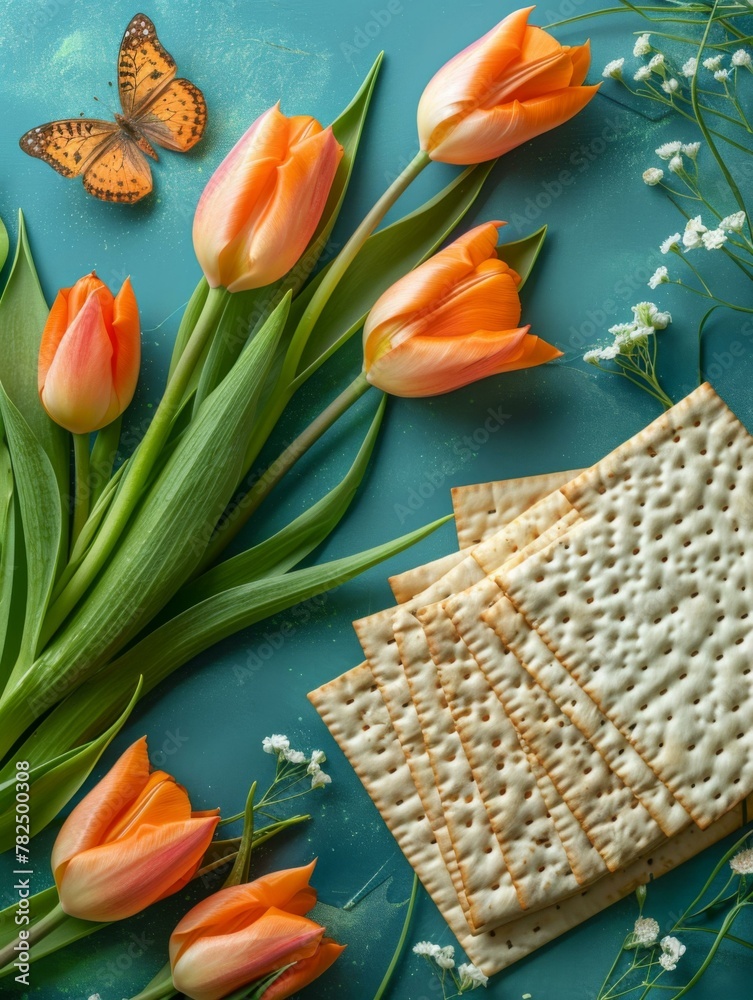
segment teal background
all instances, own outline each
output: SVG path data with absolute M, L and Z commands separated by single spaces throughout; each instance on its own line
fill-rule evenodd
M 160 393 L 180 312 L 199 276 L 190 238 L 193 207 L 210 173 L 251 120 L 279 98 L 286 113 L 311 113 L 328 123 L 347 102 L 382 47 L 387 54 L 343 215 L 333 238 L 339 243 L 416 150 L 414 111 L 424 83 L 446 59 L 492 26 L 515 5 L 497 0 L 394 0 L 388 12 L 382 0 L 180 0 L 154 0 L 145 7 L 182 73 L 202 87 L 210 110 L 205 140 L 185 157 L 165 152 L 154 169 L 155 195 L 133 208 L 100 203 L 19 150 L 16 140 L 26 129 L 53 118 L 115 111 L 114 64 L 119 40 L 135 8 L 122 0 L 30 0 L 0 9 L 0 105 L 4 110 L 0 141 L 0 214 L 15 234 L 15 211 L 22 206 L 47 299 L 93 267 L 113 287 L 131 274 L 143 317 L 144 366 L 126 440 L 136 441 Z M 675 323 L 662 337 L 662 375 L 669 393 L 678 399 L 696 384 L 696 327 L 705 303 L 672 287 L 649 292 L 645 281 L 660 262 L 659 242 L 680 227 L 680 216 L 658 189 L 646 189 L 640 177 L 660 141 L 697 138 L 676 120 L 643 117 L 625 106 L 624 92 L 612 80 L 578 118 L 503 158 L 467 221 L 507 218 L 509 239 L 549 223 L 548 243 L 524 295 L 524 315 L 534 331 L 560 346 L 565 356 L 553 366 L 492 379 L 437 400 L 392 400 L 380 442 L 362 491 L 339 529 L 315 556 L 324 561 L 403 533 L 450 511 L 450 486 L 588 465 L 658 415 L 654 401 L 621 380 L 597 373 L 582 362 L 582 353 L 645 297 L 671 309 Z M 133 739 L 147 732 L 153 759 L 189 787 L 195 806 L 237 811 L 253 778 L 264 786 L 273 771 L 260 739 L 271 732 L 287 732 L 295 747 L 325 749 L 334 784 L 324 793 L 301 800 L 315 817 L 309 825 L 280 838 L 256 856 L 256 872 L 320 858 L 315 880 L 321 899 L 318 916 L 348 949 L 336 966 L 305 993 L 314 1000 L 371 998 L 391 956 L 403 919 L 412 873 L 355 776 L 306 699 L 306 692 L 362 660 L 350 621 L 392 604 L 386 576 L 442 554 L 455 544 L 450 524 L 422 544 L 296 613 L 286 613 L 219 645 L 176 674 L 140 706 L 95 771 L 98 777 Z M 164 962 L 166 938 L 187 904 L 184 895 L 88 939 L 35 969 L 30 997 L 118 1000 L 138 991 Z M 627 899 L 495 978 L 486 995 L 507 1000 L 585 1000 L 593 997 L 636 910 Z M 296 469 L 263 510 L 265 532 L 282 525 L 338 481 L 357 447 L 377 401 L 367 396 Z M 712 324 L 706 344 L 707 367 L 724 398 L 752 428 L 751 332 L 737 316 L 723 315 Z M 298 395 L 277 442 L 288 441 L 359 369 L 359 346 L 354 342 Z M 638 20 L 615 16 L 559 30 L 562 41 L 594 40 L 593 82 L 608 59 L 629 54 Z M 646 910 L 666 927 L 714 863 L 720 846 L 652 886 Z M 692 993 L 696 999 L 749 996 L 750 952 L 726 945 L 703 983 Z M 396 1000 L 432 1000 L 441 993 L 422 962 L 407 951 L 389 995 Z M 399 215 L 417 205 L 455 174 L 454 168 L 431 166 L 399 202 Z M 421 892 L 411 939 L 453 940 L 430 900 Z M 542 25 L 598 7 L 594 0 L 553 0 L 540 6 L 533 19 Z M 707 254 L 725 297 L 751 298 L 738 273 Z M 39 887 L 47 884 L 52 829 L 32 842 Z M 498 431 L 472 439 L 493 411 L 504 413 Z M 2 906 L 11 903 L 10 878 L 3 878 Z M 562 186 L 560 171 L 567 170 L 573 182 Z M 16 995 L 6 979 L 0 995 Z

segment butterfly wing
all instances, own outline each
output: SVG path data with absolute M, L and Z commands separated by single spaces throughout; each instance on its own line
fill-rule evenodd
M 133 122 L 137 129 L 149 140 L 165 148 L 180 152 L 184 152 L 193 147 L 202 137 L 206 126 L 207 114 L 206 104 L 202 92 L 187 79 L 175 79 L 152 99 L 146 108 Z
M 176 63 L 159 41 L 153 22 L 146 15 L 137 14 L 130 22 L 124 34 L 119 54 L 119 92 L 124 116 L 132 126 L 149 140 L 174 151 L 186 151 L 196 144 L 203 135 L 207 116 L 206 105 L 202 92 L 187 79 L 175 79 Z
M 131 121 L 142 111 L 158 91 L 166 87 L 176 76 L 176 62 L 159 42 L 153 22 L 145 14 L 138 14 L 133 17 L 125 31 L 120 48 L 118 63 L 118 89 L 124 116 Z
M 147 160 L 132 138 L 120 130 L 117 135 L 111 142 L 90 164 L 83 176 L 83 185 L 87 192 L 100 200 L 123 203 L 135 203 L 149 193 L 152 189 L 151 171 Z
M 72 119 L 56 121 L 44 124 L 25 133 L 19 141 L 20 148 L 29 155 L 40 159 L 47 163 L 63 176 L 74 177 L 81 175 L 93 160 L 113 139 L 119 130 L 115 123 L 96 119 Z

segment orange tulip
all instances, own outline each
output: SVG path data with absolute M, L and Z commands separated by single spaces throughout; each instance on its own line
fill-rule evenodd
M 54 421 L 74 433 L 85 434 L 105 426 L 121 414 L 131 401 L 137 384 L 140 362 L 140 328 L 137 304 L 129 278 L 125 281 L 116 297 L 93 272 L 77 281 L 73 287 L 60 289 L 50 312 L 41 339 L 38 369 L 38 389 L 43 406 Z
M 211 841 L 219 819 L 217 811 L 192 813 L 187 793 L 171 776 L 158 769 L 150 773 L 146 738 L 142 738 L 125 751 L 110 771 L 73 810 L 63 825 L 53 847 L 51 863 L 62 909 L 70 916 L 93 921 L 113 921 L 129 917 L 155 902 L 180 890 L 194 875 Z
M 281 278 L 296 264 L 313 235 L 322 215 L 343 151 L 330 128 L 325 129 L 311 116 L 286 117 L 276 105 L 260 116 L 237 143 L 214 173 L 201 196 L 195 213 L 193 236 L 196 255 L 211 287 L 223 286 L 232 292 L 265 286 Z
M 304 916 L 316 903 L 316 893 L 308 883 L 314 868 L 314 863 L 305 867 L 286 870 L 264 876 L 250 883 L 225 888 L 197 905 L 179 922 L 170 938 L 170 957 L 174 987 L 194 1000 L 218 1000 L 287 966 L 291 966 L 264 994 L 264 1000 L 282 1000 L 292 995 L 319 976 L 337 959 L 344 948 L 324 936 L 324 928 Z
M 489 32 L 452 59 L 436 73 L 425 89 L 418 106 L 418 126 L 421 148 L 433 159 L 441 162 L 464 165 L 493 159 L 570 119 L 588 103 L 598 90 L 598 86 L 582 86 L 590 63 L 589 43 L 575 47 L 563 46 L 541 29 L 526 24 L 534 7 L 514 11 Z
M 518 327 L 521 311 L 518 293 L 519 275 L 496 256 L 499 222 L 488 222 L 473 229 L 395 283 L 375 302 L 364 327 L 364 365 L 367 381 L 393 395 L 410 397 L 439 395 L 493 374 L 535 366 L 561 356 L 561 352 L 541 339 L 528 333 L 529 327 Z

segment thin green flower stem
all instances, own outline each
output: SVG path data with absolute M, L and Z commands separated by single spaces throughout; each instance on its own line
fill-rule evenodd
M 23 943 L 29 948 L 32 961 L 33 961 L 33 946 L 45 937 L 68 919 L 68 915 L 63 910 L 59 902 L 57 905 L 28 929 L 28 934 Z M 16 946 L 21 939 L 17 937 L 2 949 L 0 949 L 0 970 L 4 970 L 6 966 L 10 966 L 17 955 Z
M 140 992 L 136 995 L 130 998 L 130 1000 L 164 1000 L 177 994 L 178 991 L 175 988 L 172 981 L 171 966 L 169 962 L 153 977 L 151 982 Z
M 622 955 L 626 949 L 626 946 L 632 936 L 629 934 L 624 939 L 622 945 L 615 958 L 604 980 L 597 996 L 596 1000 L 604 1000 L 604 988 L 608 985 L 609 981 L 617 966 Z M 630 972 L 635 966 L 635 953 L 630 968 Z
M 713 294 L 700 273 L 689 258 L 687 254 L 682 254 L 681 258 L 687 266 L 697 278 L 710 298 L 714 298 Z
M 119 490 L 111 505 L 87 554 L 63 591 L 54 602 L 46 615 L 40 641 L 40 649 L 46 644 L 84 594 L 117 544 L 140 497 L 144 486 L 157 458 L 169 435 L 173 420 L 182 403 L 184 393 L 204 348 L 215 329 L 229 293 L 223 288 L 211 288 L 209 292 L 202 312 L 185 349 L 166 387 L 162 398 L 145 435 L 133 456 Z
M 208 547 L 196 574 L 200 574 L 213 565 L 221 554 L 272 491 L 295 464 L 322 436 L 371 386 L 362 371 L 353 382 L 311 422 L 308 426 L 278 457 L 258 479 L 254 485 L 234 506 L 233 514 L 219 527 Z
M 283 367 L 281 384 L 288 384 L 294 380 L 302 352 L 315 325 L 332 293 L 366 241 L 401 195 L 412 182 L 432 160 L 426 152 L 421 149 L 381 196 L 356 229 L 334 260 L 301 317 L 292 338 L 290 348 Z
M 719 934 L 717 929 L 704 927 L 683 927 L 678 929 L 683 933 L 698 932 L 715 935 Z M 747 948 L 753 951 L 753 943 L 733 935 L 727 934 L 726 936 L 726 940 Z
M 373 1000 L 382 1000 L 389 986 L 398 963 L 403 953 L 410 928 L 417 897 L 419 881 L 417 875 L 414 874 L 411 894 L 408 903 L 408 907 L 400 936 L 392 958 Z
M 633 91 L 629 86 L 628 89 L 631 93 L 641 96 L 645 96 L 656 102 L 672 109 L 688 121 L 698 126 L 698 120 L 671 101 L 660 96 L 657 91 L 649 92 L 648 88 L 644 91 L 637 90 Z M 747 154 L 750 155 L 751 150 L 727 136 L 713 129 L 707 129 L 709 134 L 721 139 L 730 145 Z
M 632 377 L 626 371 L 612 372 L 623 377 L 652 396 L 666 409 L 671 408 L 674 404 L 672 400 L 664 393 L 660 386 L 651 381 L 644 373 L 640 373 L 641 377 L 640 381 Z M 603 370 L 610 371 L 608 368 Z
M 733 845 L 719 861 L 712 871 L 710 875 L 699 892 L 680 917 L 676 925 L 684 923 L 688 916 L 698 905 L 719 874 L 734 855 L 738 853 L 744 846 L 751 836 L 751 833 L 746 833 Z
M 724 886 L 715 896 L 710 902 L 700 909 L 694 911 L 684 916 L 684 920 L 689 920 L 709 910 L 723 900 L 724 895 L 729 887 L 736 878 L 735 874 L 731 872 Z
M 691 979 L 676 995 L 674 1000 L 679 1000 L 689 992 L 699 981 L 705 973 L 724 939 L 726 938 L 727 932 L 744 908 L 753 904 L 749 903 L 743 903 L 735 907 L 727 914 L 707 955 L 704 961 Z
M 90 483 L 90 461 L 89 434 L 73 434 L 74 454 L 75 489 L 73 522 L 70 540 L 70 547 L 73 548 L 88 518 L 91 492 Z

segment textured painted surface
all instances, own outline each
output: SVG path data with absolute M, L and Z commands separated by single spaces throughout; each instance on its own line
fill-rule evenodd
M 364 0 L 154 0 L 146 9 L 182 73 L 203 87 L 211 120 L 205 140 L 186 157 L 165 152 L 154 168 L 155 195 L 134 208 L 102 204 L 17 149 L 17 138 L 28 128 L 56 117 L 116 110 L 114 78 L 117 43 L 135 7 L 124 0 L 30 0 L 0 9 L 0 98 L 2 106 L 0 213 L 13 230 L 15 208 L 23 206 L 47 297 L 92 267 L 113 286 L 130 272 L 142 309 L 145 360 L 142 380 L 129 422 L 133 440 L 158 397 L 180 311 L 199 275 L 189 240 L 192 211 L 207 176 L 250 121 L 279 98 L 286 113 L 306 112 L 329 122 L 349 99 L 381 47 L 388 54 L 344 215 L 334 237 L 338 243 L 415 150 L 414 108 L 424 83 L 441 62 L 483 32 L 513 6 L 508 0 L 398 0 L 389 6 Z M 670 393 L 678 397 L 695 385 L 695 331 L 704 303 L 676 291 L 648 293 L 646 278 L 662 260 L 657 243 L 679 227 L 675 209 L 639 179 L 659 141 L 692 137 L 672 122 L 641 118 L 609 98 L 620 93 L 612 82 L 577 120 L 508 156 L 498 167 L 469 221 L 506 218 L 511 239 L 549 222 L 550 239 L 525 297 L 525 315 L 535 331 L 559 345 L 566 355 L 555 367 L 498 378 L 435 401 L 397 401 L 390 406 L 380 446 L 360 496 L 342 526 L 316 557 L 331 559 L 449 512 L 449 485 L 587 465 L 650 420 L 657 413 L 650 398 L 585 366 L 579 357 L 608 325 L 628 316 L 631 303 L 650 297 L 672 310 L 676 321 L 664 338 L 662 370 Z M 145 702 L 106 756 L 103 767 L 135 736 L 148 732 L 153 756 L 188 786 L 197 804 L 237 811 L 252 778 L 264 783 L 272 768 L 259 743 L 268 732 L 287 732 L 295 746 L 325 748 L 335 783 L 324 795 L 304 800 L 315 821 L 258 854 L 259 871 L 319 857 L 320 918 L 349 948 L 334 970 L 306 993 L 312 1000 L 367 999 L 374 994 L 398 937 L 411 872 L 359 784 L 306 700 L 305 692 L 361 659 L 350 621 L 391 603 L 386 575 L 446 552 L 454 537 L 449 525 L 420 546 L 300 611 L 281 616 L 216 647 L 176 675 Z M 117 1000 L 138 991 L 163 962 L 166 937 L 186 904 L 181 898 L 89 939 L 36 970 L 30 997 Z M 508 1000 L 589 1000 L 634 915 L 628 900 L 500 976 L 486 994 Z M 354 452 L 375 403 L 367 397 L 300 467 L 270 505 L 273 525 L 281 525 L 334 484 Z M 714 384 L 751 427 L 751 338 L 734 317 L 712 326 L 707 355 L 720 373 Z M 356 344 L 302 392 L 283 436 L 287 439 L 358 367 Z M 665 925 L 713 863 L 713 852 L 664 879 L 651 893 L 647 911 Z M 594 39 L 594 82 L 606 60 L 630 51 L 633 22 L 586 22 L 560 34 L 562 40 Z M 742 997 L 747 952 L 729 947 L 694 998 Z M 397 1000 L 432 1000 L 441 994 L 419 960 L 410 954 L 402 964 L 392 995 Z M 447 943 L 448 934 L 429 900 L 421 897 L 413 936 Z M 401 211 L 416 205 L 454 173 L 450 168 L 431 167 L 405 196 Z M 554 0 L 537 11 L 541 25 L 597 6 L 594 0 Z M 37 883 L 44 885 L 51 835 L 34 840 Z M 722 269 L 725 293 L 733 298 L 738 275 Z M 736 360 L 726 354 L 733 341 L 743 346 Z

